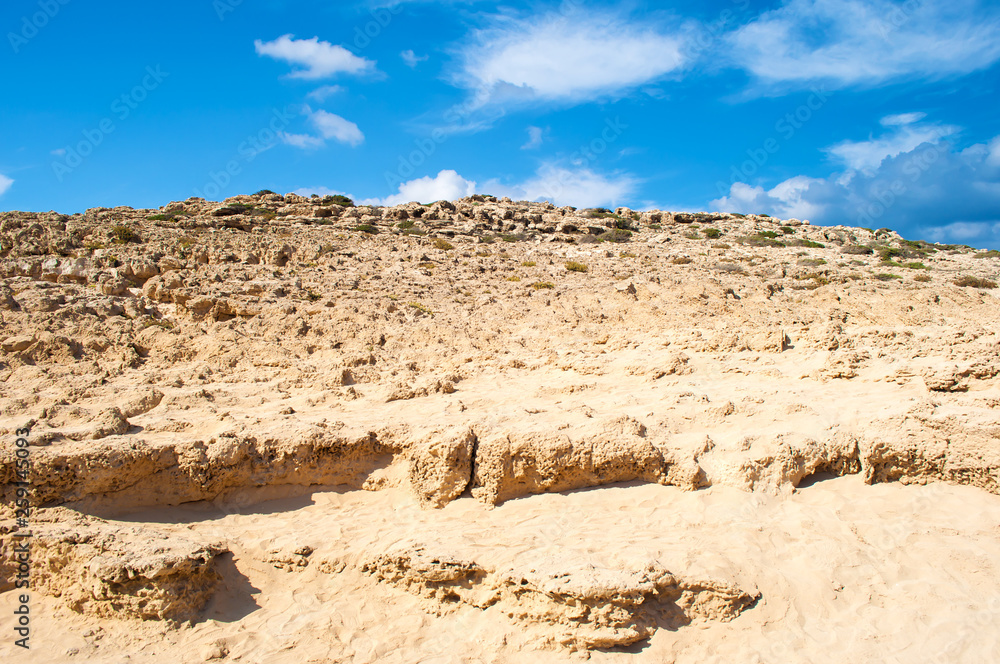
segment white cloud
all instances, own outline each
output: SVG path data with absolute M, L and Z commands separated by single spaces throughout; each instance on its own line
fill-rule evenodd
M 356 124 L 338 115 L 322 110 L 312 111 L 307 108 L 310 123 L 316 128 L 320 135 L 316 136 L 309 134 L 293 134 L 279 131 L 279 136 L 283 143 L 302 149 L 311 150 L 325 147 L 327 140 L 331 139 L 356 147 L 364 142 L 365 136 Z
M 716 210 L 750 213 L 766 212 L 780 218 L 812 219 L 822 212 L 822 206 L 806 198 L 810 187 L 824 181 L 804 176 L 797 176 L 784 181 L 767 191 L 762 186 L 751 186 L 741 182 L 733 183 L 729 195 L 713 201 L 709 204 Z
M 506 184 L 496 179 L 488 181 L 481 187 L 474 181 L 465 178 L 453 170 L 443 170 L 433 178 L 428 176 L 403 183 L 399 186 L 399 192 L 383 199 L 370 199 L 363 202 L 371 204 L 394 205 L 410 202 L 430 202 L 443 199 L 452 200 L 478 193 L 506 196 L 517 200 L 550 201 L 557 205 L 573 205 L 583 207 L 613 205 L 624 201 L 636 191 L 639 181 L 631 175 L 625 174 L 602 175 L 587 168 L 570 168 L 551 162 L 543 165 L 535 175 L 520 183 Z
M 329 77 L 340 73 L 361 74 L 372 72 L 375 68 L 375 62 L 357 56 L 341 46 L 314 38 L 297 40 L 290 34 L 286 34 L 271 42 L 255 41 L 256 54 L 270 57 L 303 67 L 289 74 L 291 78 L 316 79 Z
M 10 178 L 0 174 L 0 196 L 7 192 L 13 184 L 14 180 Z
M 430 57 L 426 55 L 422 56 L 417 56 L 414 51 L 409 49 L 402 52 L 400 55 L 406 65 L 414 69 L 420 62 L 427 61 Z
M 749 213 L 767 213 L 780 218 L 794 217 L 805 218 L 819 224 L 893 228 L 908 238 L 958 243 L 971 243 L 1000 248 L 1000 160 L 993 160 L 993 150 L 1000 146 L 1000 136 L 986 144 L 978 144 L 959 151 L 947 142 L 923 143 L 910 150 L 885 159 L 871 172 L 854 171 L 851 178 L 837 172 L 826 178 L 793 177 L 768 190 L 742 182 L 732 184 L 727 195 L 709 203 L 713 209 Z
M 683 61 L 680 38 L 659 31 L 648 23 L 630 22 L 616 16 L 590 11 L 570 13 L 553 13 L 523 18 L 493 17 L 493 26 L 475 34 L 461 53 L 462 70 L 455 78 L 455 82 L 478 93 L 483 98 L 496 102 L 511 101 L 517 102 L 542 101 L 578 102 L 605 96 L 620 96 L 647 83 L 660 79 L 681 67 Z
M 526 150 L 535 149 L 541 146 L 543 142 L 543 131 L 541 128 L 534 126 L 529 126 L 527 129 L 529 135 L 529 139 L 525 144 L 521 146 L 521 150 Z
M 798 85 L 821 81 L 836 87 L 851 85 L 869 85 L 900 78 L 937 77 L 967 73 L 987 67 L 1000 59 L 1000 14 L 994 5 L 976 0 L 928 0 L 899 3 L 888 0 L 786 0 L 780 7 L 762 13 L 757 19 L 726 36 L 731 63 L 750 72 L 766 86 L 787 84 Z
M 881 125 L 892 128 L 890 132 L 878 138 L 870 138 L 866 141 L 844 141 L 830 147 L 827 151 L 849 168 L 869 173 L 877 169 L 884 159 L 908 152 L 920 145 L 926 143 L 936 144 L 945 138 L 958 132 L 960 128 L 950 125 L 940 125 L 929 123 L 919 124 L 926 114 L 920 113 L 903 114 L 887 116 L 881 119 Z
M 334 139 L 340 142 L 356 147 L 364 141 L 364 135 L 356 124 L 338 115 L 319 109 L 310 116 L 311 121 L 325 139 Z
M 338 85 L 327 85 L 316 89 L 309 93 L 307 97 L 321 103 L 330 97 L 345 92 L 345 88 Z
M 353 199 L 353 197 L 342 191 L 330 189 L 326 187 L 321 186 L 319 187 L 307 187 L 296 189 L 293 193 L 302 196 L 308 197 L 314 195 L 322 196 L 339 195 L 345 195 Z
M 600 174 L 588 168 L 572 168 L 556 162 L 549 162 L 542 165 L 533 177 L 522 183 L 511 185 L 506 185 L 497 180 L 491 180 L 484 185 L 483 191 L 493 194 L 507 196 L 519 200 L 548 200 L 557 205 L 572 205 L 580 207 L 612 206 L 624 201 L 634 194 L 639 184 L 639 180 L 629 174 L 617 173 L 609 175 Z
M 926 113 L 920 112 L 912 112 L 885 116 L 880 120 L 880 124 L 887 127 L 913 124 L 922 120 L 926 117 Z
M 60 149 L 54 149 L 49 153 L 55 156 L 63 156 L 67 153 L 66 149 L 62 148 L 58 148 Z
M 466 179 L 453 170 L 441 170 L 435 178 L 428 176 L 402 183 L 399 187 L 399 192 L 383 199 L 371 199 L 363 202 L 372 204 L 387 205 L 396 205 L 411 202 L 423 202 L 427 203 L 442 200 L 454 200 L 474 194 L 476 190 L 476 182 Z
M 283 143 L 302 149 L 318 149 L 325 146 L 325 141 L 321 138 L 306 134 L 292 134 L 284 132 L 279 132 L 279 137 Z
M 1000 135 L 991 141 L 988 146 L 988 154 L 985 161 L 991 166 L 996 167 L 1000 167 Z

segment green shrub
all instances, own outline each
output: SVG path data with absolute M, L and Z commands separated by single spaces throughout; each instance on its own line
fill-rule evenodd
M 795 233 L 795 228 L 790 226 L 781 226 L 779 229 L 782 233 L 786 235 L 793 234 Z
M 841 253 L 849 255 L 870 255 L 874 253 L 874 251 L 870 246 L 852 245 L 842 247 Z
M 338 194 L 336 195 L 332 195 L 326 196 L 321 199 L 321 205 L 339 205 L 343 207 L 354 207 L 355 205 L 354 201 L 350 198 L 343 195 Z
M 774 239 L 780 236 L 778 233 L 774 231 L 759 231 L 756 235 L 763 238 Z
M 880 273 L 875 275 L 874 274 L 874 278 L 880 281 L 902 280 L 901 276 L 889 273 Z
M 532 267 L 536 266 L 536 262 L 534 261 L 524 261 L 520 264 L 525 267 Z
M 578 262 L 570 261 L 565 263 L 565 267 L 568 271 L 584 273 L 588 271 L 588 267 L 584 264 Z
M 378 234 L 378 228 L 370 224 L 361 224 L 351 229 L 358 232 L 363 232 L 369 234 Z
M 407 219 L 398 223 L 397 227 L 402 230 L 405 230 L 413 228 L 416 222 L 411 219 Z
M 549 289 L 555 288 L 554 284 L 550 282 L 536 282 L 532 284 L 531 283 L 531 287 L 536 290 Z
M 973 257 L 977 259 L 1000 258 L 1000 251 L 996 250 L 989 250 L 982 252 L 976 253 Z
M 139 241 L 139 237 L 130 227 L 119 225 L 110 229 L 114 244 L 125 244 Z
M 257 192 L 256 192 L 255 196 L 259 196 L 274 195 L 277 193 L 268 189 L 263 189 Z
M 722 231 L 716 228 L 707 228 L 702 231 L 705 237 L 709 239 L 718 239 L 723 235 Z
M 436 248 L 441 250 L 448 251 L 454 249 L 454 245 L 443 239 L 439 238 L 434 240 L 433 245 Z

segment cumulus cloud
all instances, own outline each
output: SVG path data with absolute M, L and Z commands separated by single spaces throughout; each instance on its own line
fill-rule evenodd
M 494 180 L 487 182 L 482 188 L 489 193 L 510 197 L 514 199 L 538 201 L 547 200 L 557 205 L 572 205 L 584 207 L 613 206 L 625 201 L 635 193 L 640 183 L 638 179 L 627 173 L 601 174 L 587 167 L 577 167 L 556 162 L 547 162 L 540 167 L 534 176 L 521 183 L 510 185 Z
M 828 148 L 827 152 L 850 169 L 871 173 L 886 159 L 912 150 L 923 143 L 936 143 L 958 132 L 959 128 L 955 126 L 920 122 L 926 115 L 920 112 L 886 116 L 880 121 L 883 126 L 891 129 L 882 136 L 862 141 L 844 141 Z
M 507 16 L 493 17 L 491 26 L 474 34 L 460 54 L 461 70 L 455 77 L 455 83 L 479 93 L 480 97 L 495 102 L 513 101 L 518 102 L 550 101 L 574 103 L 602 97 L 620 96 L 678 70 L 684 64 L 680 38 L 662 31 L 654 26 L 595 11 L 568 13 L 557 12 L 520 18 Z
M 834 87 L 876 84 L 895 79 L 966 74 L 990 66 L 1000 58 L 1000 13 L 995 4 L 979 0 L 912 0 L 901 4 L 887 0 L 786 0 L 781 6 L 763 13 L 753 21 L 725 37 L 733 65 L 747 70 L 766 86 L 797 85 L 820 81 Z
M 523 145 L 521 147 L 522 150 L 526 150 L 535 149 L 541 146 L 543 141 L 543 131 L 541 128 L 534 126 L 529 126 L 527 130 L 529 137 L 528 141 Z
M 453 170 L 442 170 L 433 178 L 428 176 L 402 183 L 397 193 L 383 199 L 373 199 L 365 202 L 374 204 L 387 205 L 396 205 L 411 202 L 431 202 L 439 200 L 452 200 L 461 198 L 474 194 L 476 190 L 476 182 L 466 179 Z
M 356 124 L 338 115 L 319 109 L 310 116 L 310 120 L 319 131 L 324 139 L 332 139 L 356 147 L 364 141 L 364 135 Z
M 0 197 L 13 185 L 14 180 L 10 178 L 0 174 Z
M 280 132 L 279 136 L 285 144 L 302 149 L 313 150 L 325 147 L 326 141 L 331 139 L 355 147 L 364 142 L 364 135 L 356 124 L 338 115 L 322 110 L 312 111 L 307 109 L 309 121 L 319 133 L 319 137 L 309 134 L 296 134 Z
M 303 67 L 292 72 L 289 76 L 293 78 L 310 79 L 318 79 L 330 77 L 340 73 L 355 74 L 369 73 L 375 71 L 375 62 L 355 55 L 343 47 L 324 41 L 319 41 L 318 37 L 296 40 L 289 33 L 273 41 L 267 42 L 255 40 L 255 50 L 258 55 L 270 57 Z
M 575 168 L 551 162 L 542 165 L 534 175 L 522 182 L 512 184 L 493 179 L 480 186 L 453 170 L 443 170 L 433 177 L 428 176 L 402 183 L 397 193 L 383 199 L 368 199 L 365 203 L 385 205 L 395 205 L 410 202 L 428 202 L 445 199 L 452 200 L 478 193 L 509 197 L 517 200 L 550 201 L 557 205 L 575 205 L 589 207 L 618 204 L 636 192 L 639 181 L 631 175 L 619 173 L 607 175 L 596 172 L 588 168 Z
M 905 236 L 954 243 L 974 243 L 984 246 L 1000 247 L 1000 161 L 994 158 L 1000 141 L 998 136 L 987 144 L 977 144 L 961 150 L 946 141 L 926 142 L 884 160 L 871 172 L 853 172 L 852 178 L 838 172 L 826 178 L 793 177 L 770 189 L 741 182 L 734 183 L 727 195 L 712 201 L 709 205 L 717 210 L 750 213 L 767 213 L 777 217 L 807 218 L 821 224 L 892 228 Z
M 412 68 L 414 68 L 421 62 L 428 60 L 430 56 L 417 56 L 414 51 L 409 49 L 402 52 L 400 55 L 406 65 Z

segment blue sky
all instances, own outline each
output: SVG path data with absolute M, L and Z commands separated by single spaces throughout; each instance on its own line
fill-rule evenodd
M 181 0 L 171 3 L 86 3 L 79 0 L 8 0 L 0 10 L 2 72 L 7 92 L 0 104 L 0 209 L 76 211 L 119 204 L 152 207 L 198 195 L 214 200 L 266 188 L 285 193 L 345 193 L 358 200 L 390 203 L 460 197 L 474 192 L 591 206 L 758 212 L 822 223 L 894 228 L 907 237 L 1000 248 L 1000 4 L 967 0 L 776 0 L 677 1 L 669 3 L 410 1 L 298 2 L 275 0 Z

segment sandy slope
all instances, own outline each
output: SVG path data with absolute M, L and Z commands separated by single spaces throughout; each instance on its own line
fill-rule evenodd
M 961 276 L 996 280 L 998 258 L 966 248 L 908 243 L 889 231 L 817 227 L 753 216 L 690 216 L 620 210 L 617 217 L 481 198 L 378 210 L 321 205 L 323 201 L 265 195 L 216 204 L 193 200 L 157 211 L 95 210 L 76 216 L 0 214 L 0 380 L 2 605 L 11 608 L 15 428 L 30 423 L 35 578 L 32 661 L 451 662 L 641 661 L 672 662 L 980 662 L 1000 659 L 1000 528 L 1000 388 L 1000 310 L 994 289 L 957 286 Z M 619 221 L 634 228 L 629 239 L 607 235 Z M 130 227 L 139 237 L 115 244 L 116 227 Z

